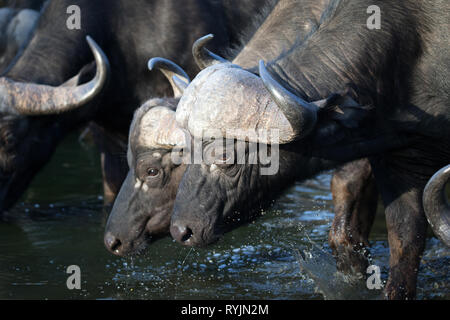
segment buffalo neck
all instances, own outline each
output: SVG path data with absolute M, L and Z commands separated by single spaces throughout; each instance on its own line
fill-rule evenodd
M 256 70 L 257 64 L 259 60 L 270 61 L 278 57 L 292 46 L 296 42 L 302 43 L 311 33 L 315 31 L 320 22 L 322 13 L 328 5 L 331 0 L 308 0 L 304 1 L 288 0 L 283 0 L 278 2 L 264 22 L 258 29 L 250 40 L 240 51 L 234 60 L 233 63 L 244 68 Z
M 377 107 L 389 112 L 395 106 L 406 104 L 410 78 L 408 76 L 417 58 L 421 53 L 421 38 L 418 33 L 420 22 L 415 13 L 420 11 L 420 4 L 414 1 L 390 1 L 379 4 L 382 14 L 381 29 L 368 29 L 367 22 L 369 15 L 366 10 L 374 3 L 370 0 L 353 1 L 349 0 L 332 1 L 329 8 L 329 18 L 321 24 L 319 28 L 301 44 L 295 45 L 288 51 L 273 61 L 269 67 L 287 87 L 309 100 L 319 100 L 327 97 L 334 93 L 345 91 L 349 85 L 353 85 L 366 94 L 372 99 Z M 398 30 L 403 30 L 400 38 Z
M 335 168 L 349 161 L 376 154 L 376 150 L 384 150 L 387 148 L 385 144 L 388 139 L 387 135 L 384 137 L 374 137 L 369 143 L 359 144 L 356 142 L 342 146 L 341 145 L 330 148 L 322 147 L 308 148 L 308 145 L 301 141 L 280 147 L 279 152 L 279 170 L 273 175 L 259 175 L 259 179 L 254 179 L 258 184 L 257 193 L 251 203 L 258 203 L 263 208 L 280 195 L 294 183 L 313 178 L 319 174 Z M 388 146 L 392 149 L 399 145 L 403 146 L 411 142 L 407 137 L 395 137 Z M 305 148 L 303 153 L 298 151 L 299 147 Z M 256 169 L 252 172 L 258 172 Z

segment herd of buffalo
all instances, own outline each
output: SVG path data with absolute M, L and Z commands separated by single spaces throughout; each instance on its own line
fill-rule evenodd
M 311 178 L 324 171 L 334 169 L 331 185 L 335 216 L 329 235 L 329 243 L 341 271 L 365 276 L 368 265 L 369 234 L 374 220 L 379 196 L 383 201 L 390 249 L 389 276 L 383 291 L 387 299 L 415 299 L 418 268 L 424 248 L 428 223 L 439 239 L 450 247 L 450 207 L 445 193 L 450 174 L 450 4 L 447 0 L 94 0 L 2 1 L 0 16 L 0 215 L 13 207 L 33 178 L 49 160 L 60 142 L 70 133 L 87 125 L 101 154 L 105 204 L 113 204 L 104 235 L 105 247 L 114 254 L 123 256 L 140 252 L 153 242 L 169 235 L 182 245 L 205 247 L 217 241 L 227 232 L 254 219 L 284 191 L 295 182 Z M 374 6 L 379 9 L 379 27 L 370 29 L 368 23 Z M 68 28 L 68 18 L 79 12 L 79 28 Z M 128 167 L 119 157 L 126 152 Z M 206 157 L 196 162 L 195 152 Z

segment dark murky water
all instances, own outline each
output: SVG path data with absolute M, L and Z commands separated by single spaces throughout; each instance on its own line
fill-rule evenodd
M 375 298 L 377 293 L 366 289 L 364 285 L 351 287 L 334 275 L 327 242 L 328 231 L 333 217 L 328 175 L 322 175 L 313 180 L 296 184 L 257 221 L 228 234 L 216 245 L 208 249 L 191 249 L 182 247 L 168 238 L 153 244 L 144 255 L 133 258 L 119 258 L 109 254 L 103 246 L 103 230 L 106 218 L 102 208 L 101 183 L 98 155 L 94 147 L 81 145 L 74 134 L 61 146 L 50 165 L 39 175 L 18 206 L 11 211 L 12 222 L 0 222 L 0 299 L 65 299 L 69 298 L 104 299 L 307 299 L 324 299 L 318 288 L 329 298 Z M 450 250 L 430 235 L 420 269 L 417 298 L 428 299 L 450 299 Z M 373 263 L 382 268 L 382 278 L 386 279 L 389 253 L 383 215 L 379 213 L 371 237 Z M 66 268 L 71 265 L 80 265 L 82 276 L 82 290 L 69 291 L 66 286 Z M 312 265 L 314 280 L 305 272 L 300 271 L 296 250 L 310 250 L 317 263 Z

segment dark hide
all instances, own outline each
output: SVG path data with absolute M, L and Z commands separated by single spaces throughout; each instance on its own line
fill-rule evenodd
M 302 180 L 346 162 L 369 156 L 385 206 L 391 252 L 389 278 L 385 290 L 387 299 L 414 298 L 418 267 L 425 240 L 426 221 L 421 202 L 423 188 L 433 173 L 448 163 L 450 158 L 449 84 L 446 78 L 450 70 L 450 61 L 448 57 L 448 28 L 443 28 L 449 21 L 449 3 L 444 1 L 395 1 L 343 0 L 331 2 L 319 27 L 305 41 L 299 42 L 279 57 L 268 64 L 270 72 L 287 89 L 310 102 L 330 97 L 337 93 L 350 96 L 362 106 L 354 108 L 324 108 L 319 110 L 317 125 L 310 135 L 302 139 L 280 147 L 280 171 L 274 176 L 259 176 L 259 165 L 228 165 L 212 171 L 209 165 L 189 165 L 179 188 L 172 218 L 172 235 L 184 244 L 203 246 L 215 241 L 226 231 L 232 229 L 251 216 L 252 211 L 257 211 L 295 180 Z M 378 4 L 382 13 L 382 26 L 380 30 L 367 29 L 367 7 Z

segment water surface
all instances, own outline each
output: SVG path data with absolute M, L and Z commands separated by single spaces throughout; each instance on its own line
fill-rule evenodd
M 316 299 L 331 298 L 376 298 L 377 292 L 370 292 L 362 286 L 350 287 L 333 274 L 328 255 L 330 251 L 327 244 L 328 231 L 334 216 L 329 188 L 330 175 L 326 174 L 292 187 L 257 221 L 227 234 L 219 243 L 207 249 L 191 249 L 182 247 L 168 238 L 156 242 L 143 255 L 132 258 L 120 258 L 109 254 L 103 246 L 103 233 L 106 217 L 102 206 L 99 156 L 94 146 L 79 144 L 77 135 L 73 135 L 65 141 L 44 171 L 40 173 L 21 201 L 10 213 L 11 220 L 0 223 L 0 299 Z M 419 273 L 418 299 L 450 299 L 449 273 L 450 250 L 430 234 Z M 383 214 L 378 214 L 371 237 L 373 263 L 381 267 L 383 280 L 387 277 L 389 252 Z M 300 270 L 297 255 L 298 250 L 310 251 L 319 262 L 315 276 Z M 66 286 L 66 268 L 71 265 L 79 265 L 82 276 L 82 290 L 69 291 Z

